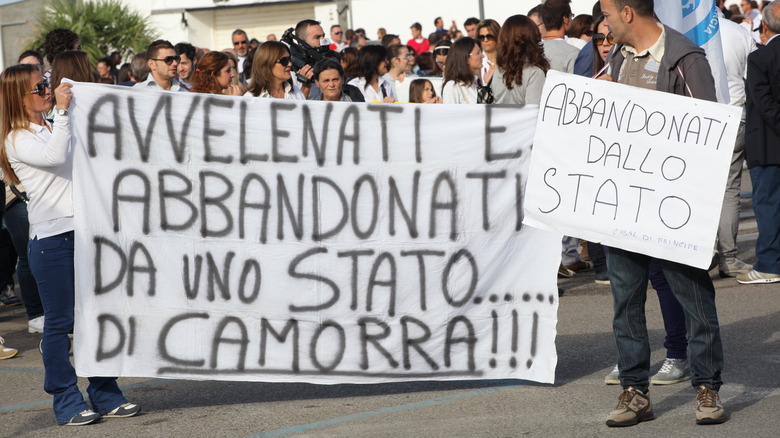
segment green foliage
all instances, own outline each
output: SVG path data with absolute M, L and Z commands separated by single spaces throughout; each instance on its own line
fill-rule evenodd
M 118 0 L 98 0 L 85 2 L 73 0 L 55 0 L 39 14 L 35 38 L 25 49 L 39 50 L 42 54 L 46 34 L 56 28 L 67 28 L 79 35 L 82 50 L 88 53 L 91 62 L 94 66 L 99 59 L 114 51 L 118 51 L 124 59 L 133 54 L 144 50 L 157 36 L 148 21 L 137 12 L 125 6 Z

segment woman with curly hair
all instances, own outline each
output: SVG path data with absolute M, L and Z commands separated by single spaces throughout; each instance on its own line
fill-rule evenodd
M 215 94 L 224 94 L 238 96 L 243 94 L 239 86 L 231 83 L 236 74 L 231 69 L 228 55 L 222 52 L 214 51 L 210 51 L 203 56 L 192 74 L 190 78 L 191 92 Z
M 539 104 L 545 79 L 546 72 L 550 69 L 549 61 L 545 58 L 543 48 L 540 44 L 541 35 L 536 24 L 524 15 L 515 15 L 508 18 L 504 23 L 499 34 L 497 61 L 498 65 L 491 86 L 497 104 Z

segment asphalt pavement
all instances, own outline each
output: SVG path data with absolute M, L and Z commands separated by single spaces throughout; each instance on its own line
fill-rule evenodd
M 606 414 L 616 405 L 620 388 L 603 384 L 603 379 L 616 363 L 616 352 L 611 327 L 612 308 L 609 286 L 595 285 L 593 273 L 584 273 L 558 283 L 565 291 L 560 300 L 557 345 L 558 357 L 555 385 L 548 385 L 514 380 L 445 382 L 417 382 L 365 385 L 316 385 L 120 378 L 119 383 L 128 399 L 143 406 L 143 413 L 135 418 L 101 420 L 96 424 L 80 427 L 57 426 L 51 410 L 51 397 L 43 391 L 44 373 L 37 345 L 41 335 L 28 334 L 25 315 L 22 307 L 0 307 L 0 332 L 8 346 L 20 349 L 18 357 L 0 361 L 0 437 L 267 437 L 284 436 L 307 437 L 482 437 L 555 436 L 569 437 L 640 436 L 777 437 L 780 429 L 780 285 L 740 285 L 733 279 L 720 279 L 716 270 L 711 272 L 715 285 L 725 354 L 724 385 L 719 393 L 730 419 L 722 425 L 698 426 L 694 423 L 695 393 L 689 382 L 652 387 L 649 393 L 655 407 L 656 419 L 624 430 L 605 427 Z M 664 362 L 663 326 L 656 294 L 648 291 L 647 314 L 654 371 Z M 749 199 L 744 199 L 739 242 L 741 259 L 753 262 L 756 228 Z M 80 379 L 80 388 L 86 388 L 86 379 Z

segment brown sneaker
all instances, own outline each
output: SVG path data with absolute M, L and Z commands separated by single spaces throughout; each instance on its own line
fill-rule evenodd
M 654 415 L 651 401 L 646 395 L 632 387 L 629 387 L 623 391 L 619 397 L 619 401 L 615 409 L 611 411 L 605 424 L 610 427 L 620 427 L 631 426 L 643 421 L 649 421 L 654 419 Z
M 703 386 L 699 386 L 696 398 L 697 402 L 696 417 L 696 423 L 700 425 L 713 424 L 719 424 L 725 422 L 727 419 L 723 408 L 720 402 L 718 392 Z

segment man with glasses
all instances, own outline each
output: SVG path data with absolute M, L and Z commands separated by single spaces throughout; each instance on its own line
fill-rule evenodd
M 603 79 L 612 80 L 626 85 L 712 101 L 716 101 L 714 80 L 703 50 L 678 32 L 657 22 L 654 17 L 654 0 L 600 0 L 605 21 L 616 43 L 607 60 L 609 69 Z M 649 386 L 650 348 L 644 310 L 646 297 L 650 256 L 612 247 L 606 255 L 614 307 L 613 328 L 619 355 L 619 378 L 623 391 L 615 408 L 608 414 L 607 427 L 628 426 L 654 419 L 653 407 L 647 393 Z M 688 333 L 689 363 L 692 385 L 697 390 L 695 418 L 697 424 L 716 424 L 727 420 L 717 392 L 722 384 L 723 353 L 713 284 L 708 271 L 672 261 L 657 259 L 673 293 L 684 309 Z
M 249 39 L 247 34 L 244 30 L 240 29 L 235 29 L 232 34 L 232 44 L 235 51 L 238 59 L 237 66 L 238 74 L 241 75 L 243 74 L 244 66 L 244 62 L 248 56 L 249 46 Z
M 339 52 L 344 48 L 348 46 L 347 44 L 342 42 L 343 40 L 343 32 L 342 28 L 339 24 L 335 24 L 331 26 L 330 33 L 330 40 L 331 42 L 329 46 L 330 50 Z
M 155 40 L 147 49 L 147 63 L 150 73 L 147 79 L 134 85 L 136 87 L 151 89 L 174 91 L 188 91 L 179 82 L 176 78 L 179 63 L 181 58 L 176 53 L 174 46 L 168 40 Z

